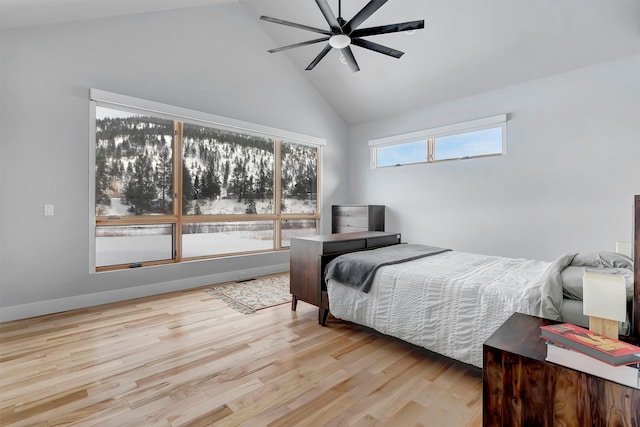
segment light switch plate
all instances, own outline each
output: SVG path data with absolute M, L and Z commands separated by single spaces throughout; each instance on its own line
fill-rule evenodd
M 47 216 L 54 216 L 54 205 L 52 204 L 45 204 L 44 207 L 44 215 Z

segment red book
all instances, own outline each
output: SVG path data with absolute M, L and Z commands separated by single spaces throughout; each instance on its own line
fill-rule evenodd
M 546 339 L 560 345 L 583 353 L 614 366 L 618 366 L 631 364 L 640 363 L 640 347 L 635 346 L 620 340 L 607 337 L 569 323 L 562 323 L 553 325 L 541 326 L 541 336 Z

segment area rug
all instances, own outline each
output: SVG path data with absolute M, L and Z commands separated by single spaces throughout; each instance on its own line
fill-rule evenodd
M 206 290 L 207 293 L 226 302 L 231 307 L 238 311 L 246 314 L 250 314 L 262 309 L 291 302 L 291 296 L 289 288 L 289 273 L 283 273 L 275 275 L 265 276 L 245 281 L 237 282 L 230 282 L 212 286 Z

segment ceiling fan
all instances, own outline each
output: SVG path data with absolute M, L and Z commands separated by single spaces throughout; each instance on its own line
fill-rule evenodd
M 360 69 L 349 45 L 354 45 L 400 59 L 404 52 L 366 40 L 361 37 L 420 29 L 424 29 L 424 20 L 420 20 L 394 24 L 358 29 L 360 25 L 389 0 L 371 0 L 353 17 L 348 22 L 341 17 L 341 0 L 338 0 L 338 16 L 336 17 L 326 0 L 315 0 L 330 28 L 329 30 L 309 26 L 266 16 L 261 16 L 260 19 L 266 21 L 301 29 L 325 35 L 326 36 L 294 44 L 269 50 L 272 53 L 322 42 L 328 42 L 311 63 L 307 66 L 306 70 L 312 70 L 327 54 L 332 48 L 340 49 L 345 61 L 354 73 Z

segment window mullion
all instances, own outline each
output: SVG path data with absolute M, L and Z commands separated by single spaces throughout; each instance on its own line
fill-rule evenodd
M 281 201 L 283 194 L 281 186 L 282 166 L 281 160 L 282 144 L 282 140 L 275 140 L 274 143 L 274 212 L 276 216 L 274 223 L 274 250 L 281 250 L 281 218 L 282 214 L 281 209 Z
M 316 178 L 317 176 L 316 185 L 316 214 L 318 218 L 322 208 L 321 203 L 321 181 L 320 177 L 322 176 L 321 171 L 321 156 L 320 147 L 316 147 L 316 156 L 317 160 L 316 169 Z
M 177 262 L 182 261 L 182 231 L 183 211 L 182 202 L 183 198 L 182 191 L 182 170 L 183 158 L 182 151 L 183 129 L 183 123 L 178 121 L 174 121 L 174 142 L 173 147 L 174 151 L 173 155 L 174 163 L 173 196 L 173 211 L 177 219 L 175 225 L 174 235 L 175 243 L 175 250 L 174 257 Z
M 432 163 L 430 162 L 434 162 L 435 156 L 435 138 L 429 138 L 427 141 L 427 147 L 428 145 L 427 154 L 427 162 Z

